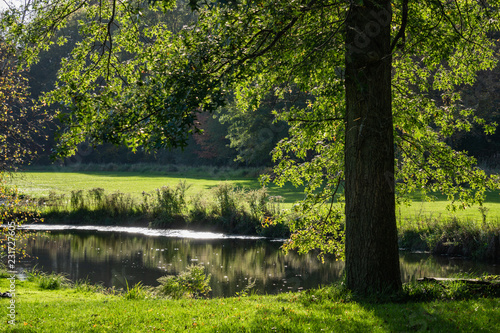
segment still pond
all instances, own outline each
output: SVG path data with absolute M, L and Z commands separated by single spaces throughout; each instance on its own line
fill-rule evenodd
M 23 260 L 21 264 L 25 271 L 35 267 L 46 272 L 64 273 L 71 280 L 87 279 L 91 283 L 100 283 L 107 287 L 126 288 L 127 282 L 130 287 L 141 280 L 144 285 L 158 286 L 157 279 L 164 275 L 176 275 L 190 265 L 197 264 L 203 265 L 211 275 L 212 297 L 233 296 L 247 286 L 251 280 L 256 282 L 252 292 L 259 294 L 270 294 L 314 288 L 341 279 L 344 263 L 328 257 L 322 264 L 314 254 L 306 255 L 299 255 L 295 253 L 284 254 L 280 249 L 283 240 L 272 240 L 256 237 L 234 236 L 221 234 L 180 230 L 158 230 L 143 228 L 43 225 L 26 226 L 36 232 L 33 237 L 26 241 L 27 251 L 32 257 Z M 486 273 L 500 275 L 500 266 L 492 263 L 482 263 L 461 258 L 437 257 L 429 254 L 400 252 L 400 262 L 403 281 L 407 282 L 424 276 L 447 277 L 460 273 Z

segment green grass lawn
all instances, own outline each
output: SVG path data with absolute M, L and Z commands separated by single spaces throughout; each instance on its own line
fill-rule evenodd
M 425 201 L 414 201 L 410 206 L 402 205 L 397 208 L 397 217 L 404 219 L 414 220 L 430 218 L 439 220 L 454 217 L 464 220 L 482 221 L 482 215 L 478 206 L 473 206 L 463 210 L 450 211 L 447 207 L 450 203 L 450 202 L 444 199 L 429 202 Z M 498 202 L 499 195 L 496 193 L 490 193 L 487 197 L 483 207 L 486 208 L 486 216 L 488 221 L 495 224 L 500 225 L 500 202 Z
M 16 281 L 15 315 L 16 325 L 9 324 L 8 307 L 11 303 L 9 298 L 0 299 L 0 309 L 1 331 L 6 332 L 174 332 L 189 331 L 212 332 L 406 332 L 420 331 L 441 332 L 500 332 L 500 304 L 498 298 L 465 298 L 461 300 L 447 300 L 415 301 L 399 303 L 373 303 L 355 300 L 347 294 L 331 287 L 306 292 L 275 295 L 205 299 L 185 299 L 175 300 L 151 297 L 136 299 L 128 299 L 123 296 L 99 293 L 72 288 L 56 290 L 41 290 L 34 282 Z M 10 284 L 6 278 L 0 278 L 0 290 L 9 290 Z
M 457 218 L 461 220 L 481 222 L 483 221 L 483 212 L 486 216 L 486 220 L 490 223 L 499 227 L 500 227 L 500 194 L 497 190 L 496 192 L 488 192 L 483 207 L 475 206 L 469 207 L 465 209 L 458 209 L 452 212 L 449 208 L 450 202 L 442 195 L 435 195 L 436 199 L 435 201 L 414 200 L 410 206 L 406 205 L 402 205 L 397 208 L 397 216 L 401 219 L 413 220 L 434 219 L 440 220 L 452 218 Z
M 50 191 L 69 194 L 73 190 L 89 190 L 93 188 L 103 188 L 109 193 L 117 191 L 130 194 L 136 198 L 140 198 L 142 192 L 150 192 L 163 186 L 176 186 L 179 182 L 184 181 L 190 186 L 186 194 L 190 196 L 198 192 L 208 191 L 222 182 L 230 182 L 235 185 L 247 189 L 257 189 L 261 187 L 257 177 L 248 178 L 225 174 L 203 174 L 192 172 L 180 175 L 176 173 L 171 174 L 161 173 L 152 173 L 146 174 L 139 172 L 50 172 L 26 171 L 15 174 L 11 180 L 12 184 L 17 185 L 22 192 L 35 197 L 48 196 Z M 280 195 L 285 198 L 285 203 L 290 207 L 294 202 L 303 198 L 302 191 L 289 185 L 282 188 L 272 185 L 268 187 L 270 196 Z

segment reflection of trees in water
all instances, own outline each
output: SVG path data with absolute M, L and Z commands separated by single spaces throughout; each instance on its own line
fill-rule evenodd
M 422 277 L 449 277 L 458 274 L 470 273 L 479 275 L 485 273 L 497 275 L 500 274 L 500 267 L 496 265 L 492 265 L 485 262 L 480 262 L 463 258 L 443 256 L 435 256 L 424 253 L 415 253 L 403 252 L 400 256 L 400 264 L 403 281 L 412 281 Z
M 299 255 L 292 252 L 285 256 L 279 249 L 281 243 L 274 242 L 238 239 L 222 240 L 204 240 L 142 236 L 119 233 L 79 232 L 73 234 L 65 233 L 53 233 L 46 236 L 37 236 L 28 242 L 27 251 L 40 258 L 41 267 L 59 272 L 67 272 L 72 280 L 93 276 L 91 281 L 102 281 L 106 286 L 126 287 L 126 281 L 131 284 L 141 281 L 145 284 L 156 285 L 156 278 L 166 274 L 177 274 L 191 264 L 203 264 L 212 276 L 213 295 L 233 295 L 244 288 L 250 279 L 256 279 L 256 290 L 270 293 L 314 287 L 338 280 L 342 275 L 343 263 L 332 259 L 323 264 L 313 255 Z M 407 281 L 424 276 L 438 276 L 445 277 L 456 273 L 472 271 L 478 273 L 487 271 L 493 274 L 500 274 L 499 267 L 482 265 L 474 262 L 437 257 L 424 254 L 403 253 L 400 260 L 403 280 Z
M 285 256 L 279 248 L 281 244 L 276 242 L 237 239 L 225 240 L 203 240 L 139 236 L 115 233 L 78 232 L 74 233 L 53 233 L 46 237 L 38 236 L 28 243 L 28 251 L 40 257 L 46 258 L 44 262 L 51 261 L 51 270 L 69 272 L 72 279 L 85 277 L 85 273 L 92 273 L 107 285 L 124 286 L 126 278 L 128 283 L 142 281 L 146 284 L 156 284 L 156 278 L 165 274 L 177 274 L 191 264 L 203 264 L 212 276 L 212 286 L 214 294 L 221 295 L 224 288 L 224 294 L 232 295 L 245 287 L 250 279 L 257 281 L 257 289 L 265 292 L 312 287 L 338 279 L 342 267 L 336 262 L 321 264 L 314 255 L 302 256 L 292 253 Z M 150 275 L 148 280 L 143 274 Z M 62 270 L 61 261 L 64 268 L 69 270 Z

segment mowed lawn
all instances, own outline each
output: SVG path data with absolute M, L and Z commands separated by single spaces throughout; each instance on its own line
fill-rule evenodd
M 177 174 L 129 172 L 54 172 L 24 171 L 14 175 L 11 180 L 11 184 L 17 185 L 22 192 L 37 198 L 49 196 L 50 191 L 69 194 L 73 191 L 80 190 L 87 191 L 94 188 L 103 188 L 108 193 L 119 191 L 130 194 L 137 199 L 141 198 L 143 192 L 151 192 L 163 186 L 175 187 L 180 182 L 184 180 L 189 187 L 186 193 L 188 197 L 200 192 L 207 192 L 222 183 L 228 182 L 246 190 L 255 190 L 261 188 L 260 181 L 256 177 L 248 178 L 244 177 L 234 178 L 224 173 L 212 174 L 189 173 L 181 175 Z M 288 209 L 296 201 L 303 199 L 304 195 L 301 189 L 296 188 L 291 185 L 280 187 L 271 184 L 268 188 L 269 196 L 283 196 Z
M 235 177 L 233 173 L 188 172 L 184 173 L 152 172 L 148 173 L 140 172 L 106 171 L 64 172 L 54 171 L 23 171 L 12 176 L 11 183 L 17 185 L 21 191 L 31 196 L 38 197 L 48 196 L 50 191 L 69 194 L 74 190 L 81 190 L 85 191 L 95 188 L 103 188 L 108 193 L 119 191 L 130 194 L 140 201 L 143 192 L 151 192 L 163 186 L 175 187 L 179 182 L 184 181 L 189 185 L 186 195 L 191 196 L 199 192 L 208 194 L 211 189 L 224 182 L 229 182 L 241 188 L 248 190 L 260 189 L 261 185 L 256 177 Z M 478 221 L 482 220 L 482 215 L 478 206 L 474 206 L 467 209 L 450 212 L 447 207 L 449 203 L 444 196 L 437 195 L 437 200 L 432 202 L 416 200 L 409 206 L 403 205 L 397 208 L 397 218 L 414 220 L 428 218 L 444 219 L 455 216 L 461 219 Z M 283 208 L 291 208 L 296 201 L 301 200 L 304 196 L 302 189 L 288 185 L 281 187 L 270 185 L 267 190 L 271 196 L 282 196 L 284 200 Z M 488 221 L 500 225 L 500 191 L 488 193 L 484 206 Z
M 413 220 L 413 221 L 421 219 L 435 219 L 440 220 L 452 217 L 456 217 L 462 220 L 481 221 L 483 220 L 483 212 L 486 216 L 487 221 L 500 227 L 500 191 L 493 191 L 487 193 L 485 201 L 482 207 L 477 205 L 469 207 L 465 209 L 457 209 L 453 212 L 450 207 L 451 202 L 447 200 L 445 196 L 439 194 L 435 195 L 436 199 L 434 201 L 414 200 L 411 205 L 400 205 L 397 209 L 396 213 L 398 218 Z

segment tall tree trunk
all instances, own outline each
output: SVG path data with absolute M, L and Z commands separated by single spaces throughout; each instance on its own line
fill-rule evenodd
M 360 5 L 351 5 L 346 24 L 346 75 L 345 79 L 346 91 L 346 115 L 345 166 L 346 188 L 345 192 L 346 204 L 346 281 L 348 288 L 358 293 L 381 292 L 391 292 L 401 288 L 395 210 L 394 175 L 394 146 L 391 95 L 391 38 L 390 34 L 391 12 L 390 1 L 383 0 L 362 1 Z

